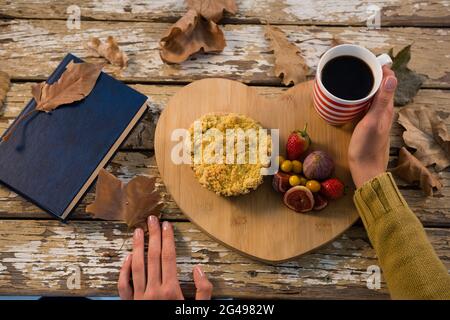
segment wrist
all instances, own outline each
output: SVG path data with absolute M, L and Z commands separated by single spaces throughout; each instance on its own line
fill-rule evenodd
M 350 167 L 351 172 L 353 181 L 357 189 L 359 188 L 365 183 L 385 172 L 385 170 L 383 169 L 367 167 L 363 167 L 355 168 Z

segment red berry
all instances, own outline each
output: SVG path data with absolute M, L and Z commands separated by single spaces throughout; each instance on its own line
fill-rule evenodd
M 332 178 L 322 182 L 321 185 L 320 193 L 326 197 L 326 198 L 335 200 L 340 198 L 343 196 L 344 192 L 344 185 L 339 179 L 335 178 Z
M 310 137 L 307 133 L 307 126 L 306 124 L 304 130 L 296 130 L 291 133 L 288 138 L 286 146 L 287 159 L 292 160 L 299 159 L 302 154 L 308 149 L 311 143 Z

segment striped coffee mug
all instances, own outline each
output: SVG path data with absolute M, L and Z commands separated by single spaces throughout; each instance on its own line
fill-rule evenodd
M 362 46 L 344 44 L 329 49 L 321 58 L 319 62 L 313 92 L 314 106 L 320 117 L 330 124 L 335 125 L 341 125 L 351 121 L 367 110 L 370 106 L 372 99 L 380 87 L 383 77 L 382 66 L 393 64 L 389 55 L 383 54 L 377 57 L 371 52 Z M 322 82 L 322 71 L 324 66 L 331 60 L 341 56 L 353 56 L 362 60 L 369 66 L 373 74 L 374 84 L 372 89 L 366 97 L 358 100 L 346 100 L 335 96 L 326 89 Z

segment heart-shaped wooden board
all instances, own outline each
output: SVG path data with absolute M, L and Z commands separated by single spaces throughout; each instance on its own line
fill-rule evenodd
M 355 222 L 358 216 L 352 201 L 354 187 L 348 167 L 347 150 L 354 124 L 349 124 L 339 127 L 328 125 L 315 112 L 312 99 L 312 81 L 299 84 L 289 90 L 279 98 L 269 99 L 258 94 L 256 90 L 239 82 L 222 79 L 206 79 L 191 83 L 180 90 L 170 101 L 159 118 L 155 136 L 155 148 L 157 164 L 165 185 L 177 204 L 187 217 L 202 230 L 223 244 L 244 254 L 269 263 L 286 261 L 310 251 L 334 239 Z M 336 164 L 335 176 L 341 179 L 348 187 L 345 196 L 337 201 L 331 201 L 323 211 L 314 211 L 304 214 L 297 213 L 284 206 L 282 194 L 275 192 L 271 187 L 272 176 L 266 176 L 263 184 L 256 190 L 244 196 L 230 197 L 219 196 L 200 185 L 188 164 L 177 165 L 171 159 L 172 148 L 180 142 L 170 140 L 174 129 L 189 128 L 192 123 L 205 114 L 218 112 L 244 114 L 260 122 L 265 129 L 280 129 L 280 153 L 285 154 L 284 146 L 290 132 L 308 123 L 308 130 L 313 142 L 312 148 L 326 151 L 331 154 Z

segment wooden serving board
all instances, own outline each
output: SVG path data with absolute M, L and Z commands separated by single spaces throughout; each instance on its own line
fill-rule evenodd
M 157 164 L 165 185 L 177 204 L 187 217 L 201 229 L 221 243 L 246 255 L 271 263 L 286 261 L 310 251 L 334 239 L 355 222 L 358 216 L 352 201 L 353 185 L 347 162 L 347 150 L 354 124 L 337 127 L 326 124 L 315 112 L 312 100 L 312 81 L 300 84 L 288 90 L 281 98 L 269 99 L 257 94 L 256 90 L 239 82 L 222 79 L 206 79 L 191 83 L 179 91 L 170 101 L 160 116 L 156 129 L 155 146 Z M 283 204 L 282 195 L 272 189 L 270 176 L 265 177 L 265 182 L 256 190 L 244 196 L 232 197 L 221 197 L 201 186 L 196 179 L 190 166 L 186 164 L 176 165 L 171 160 L 171 150 L 178 142 L 170 140 L 173 130 L 180 128 L 187 128 L 202 115 L 215 112 L 230 112 L 244 114 L 260 122 L 265 129 L 280 129 L 280 153 L 285 154 L 284 146 L 290 132 L 308 123 L 308 131 L 313 141 L 313 149 L 325 150 L 331 154 L 336 164 L 335 176 L 339 177 L 349 187 L 344 198 L 331 202 L 323 211 L 314 211 L 304 214 L 294 212 Z

